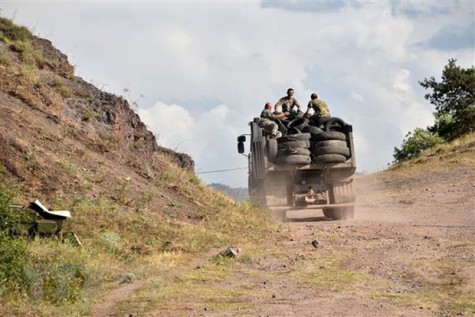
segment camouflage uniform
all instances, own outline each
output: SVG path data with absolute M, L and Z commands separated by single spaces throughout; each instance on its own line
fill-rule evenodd
M 331 117 L 329 109 L 327 105 L 323 100 L 319 99 L 312 99 L 314 100 L 310 100 L 308 104 L 308 108 L 313 108 L 313 109 L 315 112 L 314 116 L 315 115 L 320 118 L 323 117 Z
M 261 113 L 260 119 L 261 117 L 260 125 L 265 131 L 270 133 L 275 136 L 276 134 L 277 136 L 278 127 L 277 123 L 275 121 L 275 117 L 271 109 L 264 109 Z
M 293 97 L 290 98 L 287 96 L 283 97 L 275 104 L 275 108 L 276 110 L 278 106 L 281 106 L 282 108 L 282 112 L 291 112 L 291 111 L 295 105 L 296 106 L 299 108 L 300 108 L 300 106 L 299 102 Z

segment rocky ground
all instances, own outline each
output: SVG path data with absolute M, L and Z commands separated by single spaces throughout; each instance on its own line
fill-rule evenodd
M 137 287 L 127 285 L 127 296 L 106 299 L 97 305 L 94 315 L 173 316 L 474 316 L 475 310 L 475 169 L 467 169 L 428 173 L 420 175 L 388 174 L 356 178 L 357 198 L 356 218 L 352 220 L 334 221 L 324 218 L 321 211 L 291 211 L 287 213 L 288 222 L 281 225 L 275 235 L 269 238 L 267 245 L 243 247 L 239 258 L 219 262 L 208 255 L 167 277 L 154 277 L 147 281 L 136 282 Z

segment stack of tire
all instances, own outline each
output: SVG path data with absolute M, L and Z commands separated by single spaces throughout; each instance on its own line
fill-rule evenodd
M 310 143 L 311 133 L 301 133 L 299 130 L 298 133 L 290 134 L 277 139 L 277 150 L 275 158 L 275 163 L 279 165 L 290 165 L 311 164 L 311 158 Z
M 312 162 L 316 164 L 329 163 L 339 163 L 344 162 L 349 159 L 351 154 L 347 142 L 346 135 L 343 131 L 347 124 L 341 119 L 334 117 L 327 119 L 323 124 L 318 127 L 314 125 L 312 121 L 302 117 L 298 117 L 288 122 L 284 122 L 280 127 L 285 126 L 285 130 L 279 129 L 286 136 L 277 139 L 277 146 L 275 154 L 275 164 L 308 164 Z
M 319 134 L 315 135 L 311 147 L 311 152 L 313 155 L 313 163 L 336 163 L 345 162 L 350 156 L 350 150 L 347 145 L 346 139 L 346 135 L 344 133 L 336 131 L 324 131 Z

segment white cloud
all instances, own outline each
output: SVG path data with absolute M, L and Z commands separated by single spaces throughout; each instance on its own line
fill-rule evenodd
M 197 168 L 197 172 L 205 172 L 236 167 L 245 167 L 248 162 L 236 153 L 236 136 L 246 131 L 239 131 L 233 124 L 233 118 L 239 117 L 239 111 L 231 110 L 228 106 L 220 105 L 194 116 L 184 107 L 174 104 L 167 105 L 163 102 L 158 102 L 150 108 L 137 110 L 140 116 L 149 129 L 157 135 L 159 145 L 190 154 L 194 158 Z M 227 183 L 237 186 L 242 184 L 246 172 L 241 170 L 235 179 L 227 180 Z M 202 178 L 207 179 L 211 175 L 203 174 Z M 214 178 L 210 178 L 210 183 Z
M 159 143 L 192 155 L 200 171 L 241 167 L 247 164 L 246 158 L 236 153 L 236 135 L 249 132 L 247 123 L 259 114 L 266 101 L 276 102 L 292 86 L 301 104 L 305 107 L 311 92 L 317 92 L 329 105 L 333 114 L 353 124 L 359 169 L 369 171 L 382 168 L 392 160 L 393 147 L 400 145 L 405 134 L 416 127 L 431 125 L 433 109 L 423 97 L 424 92 L 417 82 L 427 77 L 438 76 L 449 58 L 457 58 L 465 68 L 473 63 L 473 49 L 439 49 L 419 43 L 427 43 L 449 25 L 465 29 L 473 23 L 473 2 L 454 2 L 350 2 L 327 5 L 310 5 L 297 2 L 280 5 L 269 3 L 263 6 L 258 2 L 185 2 L 148 2 L 134 3 L 112 2 L 87 3 L 5 2 L 1 4 L 2 14 L 35 29 L 40 35 L 50 38 L 56 46 L 67 53 L 81 76 L 120 95 L 125 87 L 131 91 L 131 100 L 141 94 L 139 114 L 153 132 L 159 135 Z M 218 181 L 233 185 L 246 185 L 246 171 L 202 175 L 206 181 Z
M 401 69 L 396 75 L 393 84 L 393 88 L 398 92 L 407 94 L 412 92 L 412 88 L 408 80 L 410 75 L 410 71 L 406 69 Z

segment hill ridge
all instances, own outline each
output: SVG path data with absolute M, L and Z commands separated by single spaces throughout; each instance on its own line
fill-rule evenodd
M 158 145 L 156 139 L 123 97 L 102 91 L 74 74 L 74 68 L 69 62 L 67 56 L 53 46 L 51 41 L 34 36 L 25 28 L 16 26 L 8 20 L 2 18 L 0 22 L 0 54 L 0 98 L 1 110 L 0 128 L 2 132 L 0 139 L 0 163 L 11 178 L 33 192 L 39 189 L 35 182 L 35 178 L 40 177 L 43 188 L 57 186 L 59 176 L 68 179 L 71 173 L 62 173 L 55 163 L 65 154 L 70 157 L 72 153 L 83 157 L 78 161 L 88 166 L 102 156 L 104 160 L 127 166 L 146 179 L 160 172 L 164 166 L 171 163 L 191 172 L 194 172 L 194 162 L 190 156 Z M 55 177 L 43 177 L 33 174 L 35 168 Z M 54 143 L 62 143 L 64 147 L 63 151 L 59 151 L 60 146 Z M 49 150 L 56 148 L 56 158 Z M 44 193 L 53 194 L 54 192 L 42 190 Z

